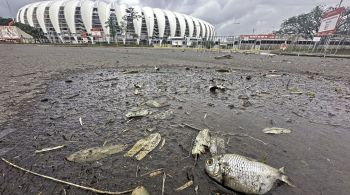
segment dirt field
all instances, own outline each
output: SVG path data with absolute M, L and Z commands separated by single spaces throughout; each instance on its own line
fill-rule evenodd
M 199 128 L 208 128 L 212 134 L 225 139 L 225 153 L 235 153 L 254 158 L 277 168 L 284 167 L 296 188 L 280 184 L 268 194 L 347 194 L 350 190 L 350 168 L 349 164 L 350 148 L 350 60 L 279 56 L 272 57 L 249 54 L 232 54 L 233 59 L 215 60 L 214 57 L 223 54 L 175 49 L 107 48 L 73 48 L 48 46 L 0 45 L 0 156 L 30 170 L 86 186 L 112 191 L 121 191 L 143 185 L 153 194 L 161 194 L 162 176 L 152 178 L 140 175 L 162 167 L 166 173 L 165 194 L 195 194 L 194 188 L 198 185 L 198 194 L 236 194 L 210 179 L 204 172 L 204 163 L 209 154 L 201 156 L 196 167 L 193 157 L 188 156 L 198 131 L 182 126 L 185 122 Z M 81 149 L 105 145 L 128 144 L 128 149 L 138 140 L 149 134 L 159 132 L 166 141 L 163 150 L 157 148 L 141 161 L 116 154 L 93 163 L 75 163 L 64 160 L 67 156 Z M 94 194 L 89 192 L 43 179 L 15 169 L 0 161 L 0 194 Z M 136 120 L 126 119 L 125 114 L 134 109 L 147 109 L 152 113 L 147 116 Z M 282 127 L 292 130 L 292 134 L 278 135 L 266 135 L 261 131 L 267 127 Z M 156 100 L 165 106 L 159 108 L 147 108 L 142 104 L 148 100 Z M 194 185 L 181 192 L 175 192 L 176 188 L 187 182 L 189 178 L 194 178 Z M 64 145 L 63 149 L 35 155 L 35 150 Z M 220 85 L 226 87 L 224 91 L 210 92 L 209 86 Z M 85 125 L 80 126 L 79 117 Z M 134 95 L 137 87 L 140 94 Z M 139 166 L 138 177 L 135 176 Z

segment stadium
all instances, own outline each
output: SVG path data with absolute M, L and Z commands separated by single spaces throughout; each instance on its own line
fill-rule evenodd
M 16 17 L 16 21 L 41 29 L 47 39 L 53 43 L 81 43 L 112 42 L 133 43 L 138 44 L 142 43 L 147 44 L 160 44 L 185 45 L 189 46 L 202 41 L 212 41 L 216 34 L 214 26 L 205 21 L 188 15 L 166 10 L 155 8 L 135 6 L 130 6 L 113 2 L 82 0 L 60 0 L 56 1 L 45 1 L 29 4 L 19 9 Z

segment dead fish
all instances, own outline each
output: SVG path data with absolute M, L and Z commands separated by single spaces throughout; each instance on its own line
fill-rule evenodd
M 273 187 L 277 179 L 286 183 L 290 186 L 293 186 L 286 175 L 284 175 L 284 168 L 279 169 L 279 170 L 265 164 L 249 158 L 235 154 L 226 154 L 224 155 L 214 156 L 206 161 L 205 165 L 205 169 L 208 175 L 215 180 L 225 186 L 239 192 L 250 194 L 264 194 L 270 191 Z
M 276 134 L 274 135 L 283 134 L 287 134 L 291 133 L 291 130 L 283 128 L 271 127 L 273 128 L 267 128 L 263 129 L 263 132 L 266 134 Z
M 195 142 L 194 147 L 192 149 L 192 155 L 195 156 L 199 155 L 205 152 L 206 148 L 209 148 L 210 146 L 211 138 L 209 133 L 209 129 L 203 129 L 205 130 L 200 131 L 197 136 Z

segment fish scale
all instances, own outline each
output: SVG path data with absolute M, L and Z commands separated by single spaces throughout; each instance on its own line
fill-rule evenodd
M 225 186 L 237 191 L 252 194 L 264 194 L 271 190 L 276 180 L 280 180 L 285 182 L 291 186 L 287 176 L 283 175 L 283 169 L 278 170 L 270 166 L 252 159 L 242 156 L 234 154 L 226 154 L 224 155 L 219 155 L 207 160 L 205 167 L 208 174 L 210 176 L 218 182 Z

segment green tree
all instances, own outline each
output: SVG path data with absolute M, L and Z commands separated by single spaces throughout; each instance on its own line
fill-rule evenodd
M 321 23 L 321 19 L 323 11 L 324 11 L 323 7 L 319 6 L 317 6 L 310 12 L 305 14 L 297 15 L 299 16 L 294 16 L 286 20 L 281 24 L 280 30 L 276 33 L 281 34 L 299 34 L 303 37 L 306 38 L 310 38 L 314 36 L 318 31 Z
M 106 27 L 109 28 L 109 32 L 111 37 L 112 37 L 112 42 L 116 42 L 116 37 L 118 30 L 117 18 L 116 17 L 113 13 L 109 18 L 107 22 L 106 23 Z
M 39 41 L 40 43 L 40 40 L 45 39 L 47 38 L 45 37 L 43 32 L 42 32 L 41 28 L 36 28 L 32 27 L 29 25 L 17 22 L 15 24 L 16 28 L 17 27 L 26 33 L 30 35 L 34 38 L 35 41 Z

